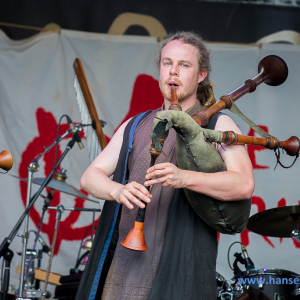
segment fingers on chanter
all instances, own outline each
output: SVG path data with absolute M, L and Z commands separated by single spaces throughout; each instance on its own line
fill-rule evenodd
M 127 191 L 120 197 L 120 202 L 125 205 L 130 209 L 132 209 L 134 208 L 133 204 L 136 204 L 138 207 L 143 208 L 146 206 L 139 200 L 137 198 Z
M 157 164 L 151 167 L 147 170 L 147 173 L 151 173 L 157 171 L 155 170 L 160 170 L 164 169 L 167 165 L 167 163 L 161 163 Z
M 123 192 L 123 202 L 128 208 L 132 209 L 133 207 L 131 203 L 133 203 L 137 205 L 137 206 L 141 208 L 145 208 L 145 204 L 140 200 L 142 200 L 147 203 L 149 203 L 152 196 L 146 188 L 140 184 L 136 183 L 132 183 L 132 185 L 129 189 L 125 189 Z

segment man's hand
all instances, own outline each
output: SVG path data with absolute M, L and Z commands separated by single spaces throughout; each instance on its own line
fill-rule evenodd
M 174 164 L 170 163 L 161 163 L 155 165 L 147 170 L 147 172 L 145 186 L 149 186 L 157 183 L 161 183 L 162 186 L 166 187 L 170 187 L 178 189 L 179 188 L 183 188 L 185 184 L 185 180 L 184 171 L 176 167 Z
M 147 203 L 149 203 L 152 196 L 146 188 L 142 185 L 138 183 L 133 181 L 123 186 L 123 185 L 119 187 L 112 193 L 113 197 L 118 203 L 126 205 L 129 209 L 133 209 L 134 206 L 131 203 L 131 202 L 135 204 L 139 207 L 141 208 L 145 208 L 145 204 L 140 200 L 142 200 Z

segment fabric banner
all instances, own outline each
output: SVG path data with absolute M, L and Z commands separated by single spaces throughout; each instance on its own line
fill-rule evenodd
M 55 141 L 57 134 L 62 135 L 68 130 L 69 126 L 63 114 L 67 114 L 76 124 L 81 121 L 73 85 L 74 79 L 73 62 L 76 57 L 81 59 L 96 107 L 100 119 L 107 122 L 104 132 L 108 141 L 122 122 L 139 112 L 159 107 L 163 100 L 158 87 L 158 70 L 155 64 L 155 55 L 158 45 L 156 38 L 149 37 L 119 36 L 62 30 L 60 34 L 44 32 L 25 40 L 18 41 L 10 40 L 4 33 L 0 31 L 0 102 L 1 106 L 0 141 L 0 150 L 10 150 L 15 163 L 7 175 L 1 174 L 1 241 L 9 235 L 24 211 L 28 186 L 26 181 L 18 178 L 28 178 L 28 165 Z M 262 57 L 272 54 L 282 57 L 288 65 L 289 75 L 285 83 L 277 87 L 273 87 L 263 84 L 253 93 L 245 96 L 236 102 L 237 106 L 251 119 L 262 128 L 280 140 L 287 140 L 291 135 L 299 136 L 299 107 L 297 103 L 300 90 L 298 82 L 300 51 L 300 46 L 281 44 L 266 44 L 261 47 L 249 45 L 219 44 L 213 43 L 208 45 L 212 51 L 212 82 L 217 86 L 215 90 L 216 98 L 229 93 L 241 85 L 244 81 L 257 75 L 257 66 Z M 291 169 L 284 169 L 279 166 L 274 170 L 276 160 L 274 152 L 258 146 L 246 146 L 253 165 L 256 185 L 252 200 L 251 215 L 264 210 L 287 205 L 298 205 L 300 201 L 298 181 L 299 171 L 299 161 Z M 62 204 L 65 209 L 60 220 L 51 271 L 65 275 L 76 265 L 77 258 L 85 251 L 80 249 L 81 241 L 90 237 L 93 220 L 93 213 L 67 210 L 74 207 L 101 208 L 99 204 L 55 190 L 50 206 L 54 208 Z M 244 243 L 256 268 L 277 268 L 300 273 L 300 266 L 296 263 L 300 244 L 289 238 L 277 238 L 261 236 L 246 229 L 244 233 L 234 236 L 220 235 L 217 271 L 227 279 L 233 278 L 233 273 L 227 262 L 227 253 L 231 243 L 238 241 Z M 88 152 L 86 147 L 81 151 L 76 144 L 59 166 L 67 170 L 66 183 L 80 189 L 80 177 L 89 164 Z M 72 136 L 69 135 L 58 144 L 57 151 L 52 146 L 39 161 L 39 170 L 33 174 L 33 178 L 45 178 L 51 171 L 54 165 L 55 157 L 60 158 Z M 44 204 L 44 198 L 40 196 L 30 210 L 29 227 L 30 231 L 28 249 L 32 248 Z M 45 214 L 40 234 L 48 245 L 52 244 L 55 228 L 57 224 L 55 209 L 48 209 Z M 15 272 L 22 259 L 15 252 L 22 250 L 22 239 L 16 235 L 10 247 L 15 254 L 11 266 L 11 284 L 18 287 L 19 275 Z M 240 119 L 226 111 L 236 122 L 245 135 L 255 136 L 254 131 Z M 232 267 L 235 252 L 241 252 L 240 245 L 235 244 L 228 255 Z M 46 269 L 48 264 L 48 254 L 44 253 L 41 263 L 41 268 Z M 287 165 L 292 164 L 293 158 L 281 154 L 282 162 Z M 39 185 L 33 184 L 31 196 L 39 189 Z M 95 227 L 101 214 L 95 213 Z M 41 195 L 46 196 L 50 189 L 45 189 Z M 22 224 L 18 232 L 25 231 Z M 86 141 L 81 133 L 85 146 Z M 36 248 L 42 249 L 39 243 Z

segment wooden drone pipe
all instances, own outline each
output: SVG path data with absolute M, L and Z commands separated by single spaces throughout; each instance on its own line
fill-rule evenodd
M 232 144 L 248 144 L 253 145 L 262 146 L 269 149 L 274 149 L 281 148 L 286 151 L 287 155 L 294 156 L 298 154 L 300 150 L 300 142 L 299 138 L 295 136 L 291 136 L 290 138 L 285 141 L 280 141 L 274 137 L 261 138 L 241 135 L 234 133 L 236 132 L 230 131 L 224 131 L 226 132 L 222 132 L 222 142 L 229 145 Z
M 245 81 L 243 85 L 229 94 L 224 96 L 221 96 L 219 101 L 206 109 L 204 111 L 196 112 L 191 117 L 202 127 L 206 126 L 210 118 L 214 115 L 222 110 L 230 108 L 233 102 L 237 100 L 243 96 L 248 93 L 254 92 L 257 86 L 264 82 L 266 84 L 272 86 L 276 86 L 282 84 L 286 79 L 288 75 L 288 69 L 286 63 L 279 57 L 275 55 L 270 55 L 263 58 L 260 62 L 258 66 L 258 70 L 259 74 L 253 78 Z

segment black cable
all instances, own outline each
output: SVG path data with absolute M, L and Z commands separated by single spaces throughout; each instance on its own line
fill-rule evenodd
M 75 268 L 76 270 L 79 266 L 83 258 L 84 259 L 90 252 L 90 250 L 88 250 L 82 254 L 78 260 L 76 264 Z
M 230 246 L 228 250 L 227 256 L 228 262 L 228 264 L 231 270 L 233 270 L 235 269 L 231 267 L 230 262 L 229 255 L 231 247 L 235 244 L 238 243 L 242 245 L 243 245 L 241 242 L 237 241 L 235 242 L 233 242 Z

